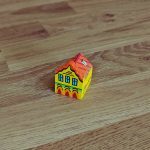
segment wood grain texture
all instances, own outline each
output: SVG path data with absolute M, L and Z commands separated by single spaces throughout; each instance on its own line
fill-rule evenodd
M 87 150 L 150 150 L 150 83 L 150 1 L 146 0 L 128 0 L 124 1 L 120 0 L 88 0 L 84 1 L 78 0 L 8 0 L 4 1 L 0 0 L 0 99 L 0 150 L 60 150 L 80 150 L 78 149 Z M 93 64 L 94 69 L 91 87 L 85 97 L 84 101 L 73 101 L 69 98 L 63 96 L 57 95 L 53 92 L 54 80 L 54 69 L 79 52 L 84 53 Z
M 2 51 L 0 49 L 0 75 L 8 71 L 8 67 L 7 62 L 4 56 Z
M 127 149 L 134 150 L 145 150 L 150 149 L 150 145 L 148 143 L 150 142 L 150 138 L 149 134 L 150 130 L 150 114 L 146 114 L 139 117 L 123 121 L 103 128 L 92 131 L 87 132 L 77 135 L 70 137 L 58 142 L 50 144 L 46 144 L 46 145 L 31 149 L 29 150 L 43 150 L 41 149 L 48 150 L 92 150 L 104 150 L 102 149 L 117 150 Z

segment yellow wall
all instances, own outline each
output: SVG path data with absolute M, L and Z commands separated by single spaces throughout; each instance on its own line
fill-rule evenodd
M 82 93 L 83 82 L 82 82 L 79 80 L 77 75 L 71 70 L 70 65 L 68 68 L 62 71 L 55 75 L 55 91 L 57 94 L 57 86 L 60 84 L 62 84 L 66 87 L 67 86 L 71 88 L 71 89 L 74 88 L 81 89 L 77 96 L 78 100 L 79 98 L 80 100 Z M 73 86 L 72 83 L 72 78 L 74 78 L 78 80 L 78 85 L 77 86 Z M 58 80 L 58 74 L 62 74 L 64 78 L 63 82 L 59 81 Z M 66 83 L 65 80 L 65 76 L 70 76 L 70 83 Z M 63 86 L 62 93 L 64 96 L 66 91 L 64 87 Z M 70 93 L 69 93 L 71 97 L 72 95 L 72 89 Z
M 69 90 L 66 90 L 67 86 L 66 88 L 67 85 L 70 90 L 69 94 L 70 97 L 72 97 L 72 89 L 75 88 L 80 89 L 77 95 L 77 99 L 83 99 L 84 96 L 90 84 L 92 76 L 92 69 L 93 71 L 92 67 L 88 74 L 86 78 L 83 81 L 83 82 L 79 80 L 78 76 L 71 70 L 70 66 L 66 69 L 65 69 L 57 74 L 55 76 L 55 92 L 58 93 L 58 85 L 60 84 L 62 88 L 61 87 L 62 93 L 60 94 L 65 95 L 66 91 L 69 91 Z M 78 80 L 78 84 L 77 86 L 73 86 L 72 83 L 72 78 L 76 78 Z M 58 80 L 58 74 L 62 74 L 64 79 L 63 82 L 59 81 Z M 70 76 L 70 83 L 66 83 L 65 80 L 65 76 Z
M 84 96 L 86 92 L 90 85 L 92 76 L 93 69 L 91 68 L 87 76 L 84 80 L 83 85 L 83 96 Z
M 65 83 L 65 78 L 64 79 L 64 84 L 69 86 L 73 86 L 72 84 L 72 79 L 72 78 L 76 78 L 78 81 L 78 86 L 75 86 L 73 87 L 78 88 L 82 88 L 82 83 L 78 78 L 74 72 L 70 69 L 70 65 L 69 67 L 61 72 L 58 73 L 64 75 L 64 77 L 66 76 L 70 76 L 70 80 L 71 82 L 69 83 Z M 55 82 L 61 83 L 63 82 L 58 81 L 58 74 L 56 74 L 55 77 Z

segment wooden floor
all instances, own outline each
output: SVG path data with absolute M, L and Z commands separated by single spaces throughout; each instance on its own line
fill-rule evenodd
M 47 0 L 0 0 L 0 150 L 150 150 L 150 0 Z M 54 94 L 53 90 L 54 82 L 54 72 L 55 68 L 79 52 L 81 52 L 87 56 L 94 66 L 92 84 L 83 101 L 75 101 L 66 97 Z

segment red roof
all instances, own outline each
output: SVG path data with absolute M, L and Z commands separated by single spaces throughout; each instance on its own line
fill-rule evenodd
M 73 71 L 74 71 L 81 81 L 83 81 L 84 77 L 88 74 L 89 71 L 92 67 L 92 65 L 89 61 L 83 54 L 79 53 L 79 54 L 72 58 L 67 62 L 63 65 L 59 67 L 55 70 L 55 73 L 57 73 L 63 70 L 68 68 L 70 66 Z

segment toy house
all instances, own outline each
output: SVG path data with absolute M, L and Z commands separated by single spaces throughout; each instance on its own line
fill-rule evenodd
M 71 59 L 61 66 L 56 69 L 55 72 L 55 93 L 56 93 L 68 96 L 74 98 L 82 100 L 84 96 L 90 84 L 92 76 L 93 67 L 92 65 L 87 58 L 83 56 L 84 55 L 80 53 Z

